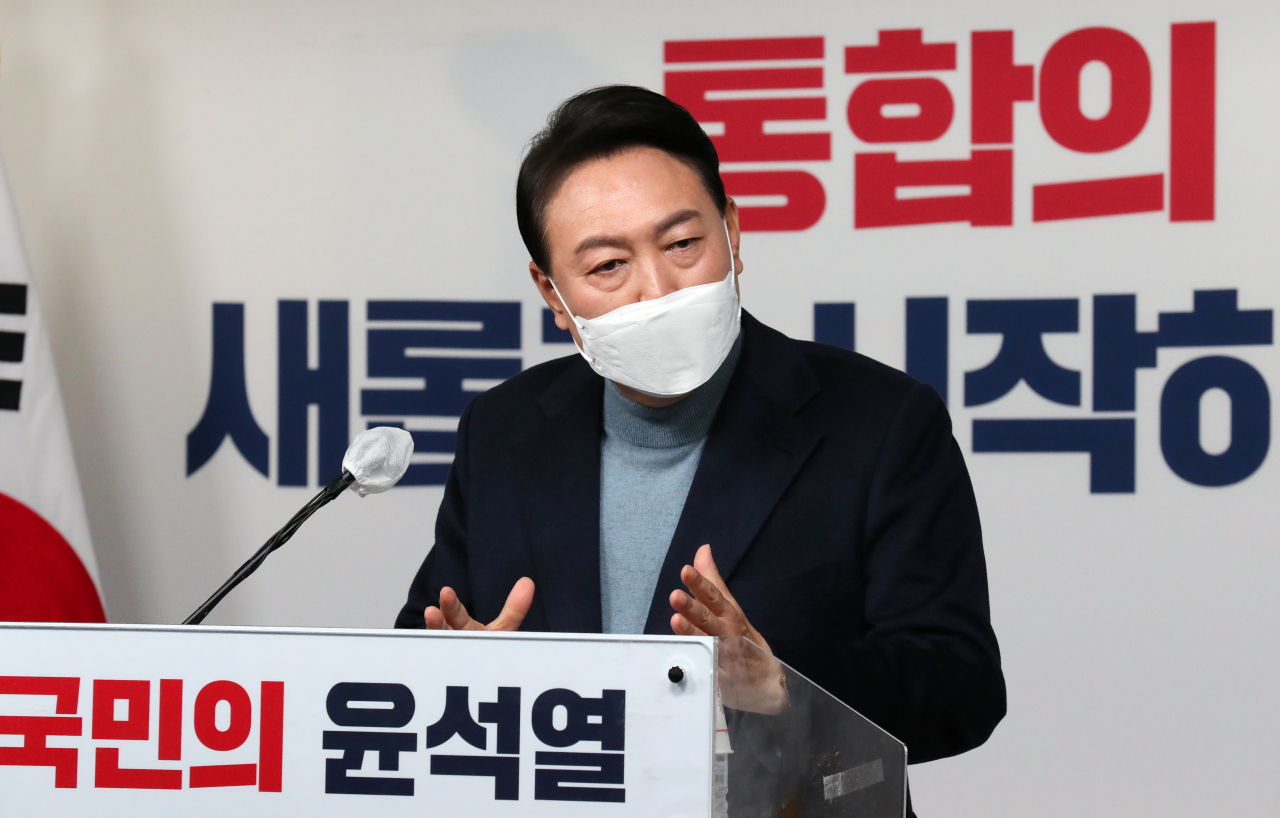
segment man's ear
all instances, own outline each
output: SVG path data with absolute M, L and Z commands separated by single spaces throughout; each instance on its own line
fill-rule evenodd
M 529 271 L 535 284 L 547 305 L 553 313 L 556 326 L 562 330 L 571 330 L 571 323 L 566 314 L 564 306 L 557 295 L 550 278 L 533 260 L 529 262 Z
M 731 197 L 727 197 L 725 215 L 725 219 L 727 227 L 735 265 L 735 277 L 740 276 L 744 267 L 740 254 L 740 242 L 739 211 L 735 200 Z

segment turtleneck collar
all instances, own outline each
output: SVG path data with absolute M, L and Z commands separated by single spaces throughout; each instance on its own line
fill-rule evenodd
M 743 336 L 740 332 L 725 360 L 709 380 L 677 403 L 661 408 L 646 407 L 622 395 L 611 380 L 604 389 L 604 428 L 609 435 L 615 435 L 633 445 L 646 448 L 672 448 L 700 441 L 706 437 L 740 356 Z

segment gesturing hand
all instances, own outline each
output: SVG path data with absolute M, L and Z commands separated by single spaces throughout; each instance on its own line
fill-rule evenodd
M 510 593 L 500 614 L 489 624 L 485 625 L 473 619 L 452 588 L 446 586 L 441 590 L 439 607 L 431 606 L 426 608 L 424 614 L 427 630 L 468 630 L 513 631 L 518 629 L 532 604 L 535 586 L 530 578 L 524 577 L 517 582 Z
M 787 696 L 781 664 L 775 659 L 765 639 L 749 622 L 718 572 L 709 544 L 703 544 L 696 553 L 693 566 L 685 565 L 680 576 L 690 593 L 675 589 L 668 600 L 676 612 L 671 619 L 672 631 L 678 635 L 707 635 L 721 638 L 719 656 L 719 684 L 725 707 L 769 714 L 779 713 L 787 707 Z M 744 637 L 760 649 L 744 644 L 742 639 L 731 637 Z

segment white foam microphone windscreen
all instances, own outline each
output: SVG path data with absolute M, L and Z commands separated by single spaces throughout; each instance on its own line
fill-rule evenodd
M 356 478 L 350 488 L 362 497 L 374 493 L 384 492 L 395 485 L 407 470 L 414 447 L 411 434 L 403 429 L 391 427 L 376 427 L 362 432 L 354 439 L 343 458 L 342 467 Z

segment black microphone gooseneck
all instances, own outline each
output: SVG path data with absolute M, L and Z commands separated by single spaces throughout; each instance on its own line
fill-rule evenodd
M 270 553 L 284 545 L 307 519 L 319 509 L 333 500 L 356 479 L 350 471 L 343 470 L 342 475 L 326 486 L 301 509 L 222 585 L 219 589 L 181 624 L 186 625 L 199 625 L 225 596 L 259 567 Z

